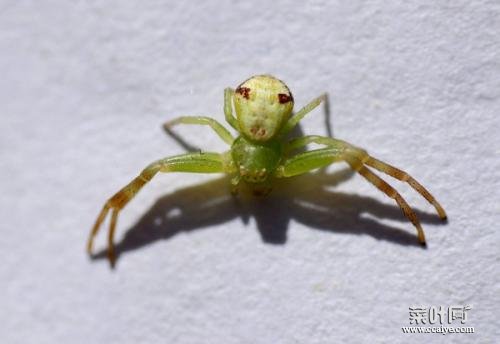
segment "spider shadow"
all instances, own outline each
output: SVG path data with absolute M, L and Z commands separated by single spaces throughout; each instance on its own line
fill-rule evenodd
M 321 171 L 297 177 L 279 180 L 269 196 L 262 198 L 253 197 L 244 187 L 237 197 L 229 193 L 230 178 L 225 176 L 202 184 L 184 188 L 162 197 L 128 230 L 122 239 L 115 247 L 117 258 L 126 253 L 146 246 L 160 240 L 166 240 L 182 232 L 189 232 L 225 223 L 239 217 L 244 224 L 248 224 L 250 217 L 254 217 L 263 242 L 271 244 L 282 244 L 286 243 L 289 224 L 292 219 L 314 229 L 338 233 L 357 235 L 369 235 L 378 240 L 390 241 L 398 244 L 410 246 L 419 246 L 418 241 L 411 225 L 404 217 L 397 206 L 383 203 L 370 197 L 331 191 L 330 188 L 350 178 L 354 173 L 347 169 L 332 173 Z M 421 221 L 425 223 L 442 223 L 437 215 L 416 211 Z M 402 229 L 380 222 L 376 219 L 400 220 L 409 225 Z M 92 259 L 106 259 L 106 251 L 102 250 L 94 255 Z
M 420 247 L 416 236 L 408 231 L 379 222 L 374 218 L 383 219 L 398 220 L 409 223 L 396 205 L 389 205 L 370 197 L 331 191 L 331 188 L 353 176 L 354 172 L 348 168 L 331 174 L 324 168 L 308 174 L 292 178 L 278 179 L 271 194 L 266 197 L 252 197 L 250 191 L 243 186 L 239 196 L 235 197 L 230 193 L 230 177 L 226 176 L 198 185 L 181 189 L 158 199 L 152 207 L 126 233 L 123 238 L 115 247 L 116 258 L 127 252 L 139 249 L 160 240 L 166 240 L 182 232 L 188 232 L 224 223 L 240 217 L 244 224 L 248 224 L 250 218 L 254 217 L 263 242 L 271 244 L 282 244 L 286 242 L 289 223 L 292 219 L 314 229 L 339 233 L 359 235 L 369 235 L 379 240 L 391 241 L 403 245 Z M 189 143 L 171 129 L 165 132 L 187 151 L 196 152 L 202 149 Z M 327 95 L 323 108 L 327 136 L 334 137 L 330 117 L 330 103 Z M 443 223 L 437 215 L 415 210 L 422 223 Z M 299 123 L 289 135 L 289 139 L 305 135 Z M 106 250 L 102 250 L 91 257 L 95 260 L 106 258 Z

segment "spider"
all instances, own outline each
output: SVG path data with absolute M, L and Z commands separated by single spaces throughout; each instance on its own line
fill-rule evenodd
M 386 182 L 374 173 L 369 167 L 376 169 L 408 184 L 434 206 L 440 218 L 446 220 L 446 214 L 443 208 L 423 186 L 407 173 L 371 156 L 364 150 L 342 140 L 314 135 L 287 140 L 287 134 L 310 112 L 326 99 L 326 94 L 317 97 L 292 116 L 294 101 L 292 94 L 285 83 L 270 75 L 255 75 L 242 83 L 234 90 L 228 87 L 224 91 L 224 111 L 226 120 L 239 134 L 236 138 L 219 122 L 209 117 L 201 116 L 185 116 L 174 119 L 164 124 L 164 128 L 168 131 L 176 124 L 194 124 L 210 126 L 220 138 L 231 147 L 225 153 L 205 152 L 188 153 L 158 160 L 148 165 L 138 176 L 107 200 L 98 216 L 89 236 L 87 247 L 88 254 L 92 254 L 94 239 L 107 215 L 111 210 L 111 218 L 108 235 L 107 257 L 112 267 L 115 261 L 114 236 L 118 214 L 139 191 L 146 184 L 159 172 L 227 173 L 231 175 L 232 192 L 236 192 L 238 184 L 242 182 L 247 183 L 256 195 L 265 195 L 270 191 L 275 178 L 293 177 L 341 161 L 345 162 L 353 169 L 386 195 L 395 200 L 408 220 L 416 227 L 418 240 L 421 245 L 426 246 L 425 235 L 416 214 L 401 195 Z M 304 152 L 295 152 L 311 143 L 319 144 L 325 147 Z M 233 106 L 237 116 L 233 115 Z

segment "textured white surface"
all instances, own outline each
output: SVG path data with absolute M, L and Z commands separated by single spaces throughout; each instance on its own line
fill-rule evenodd
M 499 229 L 500 215 L 500 7 L 498 1 L 446 1 L 350 2 L 314 0 L 300 2 L 236 1 L 207 2 L 57 1 L 5 1 L 0 1 L 0 167 L 1 171 L 0 302 L 0 342 L 5 343 L 201 343 L 466 342 L 493 343 L 499 336 L 500 303 Z M 103 202 L 153 159 L 184 152 L 180 146 L 160 130 L 161 122 L 182 114 L 208 114 L 222 120 L 222 90 L 254 74 L 272 73 L 288 82 L 299 107 L 325 90 L 330 93 L 333 134 L 368 149 L 373 155 L 406 169 L 433 192 L 447 209 L 450 221 L 444 225 L 437 221 L 432 208 L 407 186 L 388 178 L 420 212 L 430 247 L 426 251 L 414 245 L 416 238 L 411 224 L 403 219 L 396 205 L 358 176 L 350 176 L 341 166 L 328 170 L 334 177 L 323 174 L 303 177 L 278 187 L 268 200 L 243 199 L 239 204 L 228 198 L 227 180 L 212 175 L 161 175 L 145 188 L 120 216 L 117 240 L 123 251 L 113 272 L 104 260 L 88 260 L 83 250 L 87 234 Z M 475 335 L 402 334 L 401 326 L 409 326 L 409 305 L 435 305 L 472 304 L 467 325 L 476 327 Z M 226 148 L 207 128 L 184 127 L 177 130 L 191 144 L 218 151 Z M 326 135 L 325 112 L 320 108 L 304 121 L 302 131 Z M 103 232 L 98 245 L 104 247 Z

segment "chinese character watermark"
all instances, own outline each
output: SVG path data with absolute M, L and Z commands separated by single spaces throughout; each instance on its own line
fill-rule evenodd
M 469 305 L 465 306 L 451 306 L 449 307 L 448 316 L 448 322 L 450 323 L 455 320 L 460 319 L 462 324 L 464 324 L 465 323 L 467 319 L 467 315 L 466 311 L 470 310 L 472 307 Z
M 426 324 L 428 319 L 428 311 L 426 307 L 420 306 L 412 306 L 414 307 L 409 307 L 410 319 L 410 324 L 417 324 L 415 325 L 422 324 Z
M 472 309 L 472 305 L 451 305 L 447 307 L 445 306 L 428 306 L 417 305 L 409 307 L 409 324 L 414 326 L 402 327 L 403 333 L 440 333 L 444 335 L 450 333 L 474 333 L 474 327 L 460 326 L 456 326 L 465 324 L 468 318 L 468 312 Z

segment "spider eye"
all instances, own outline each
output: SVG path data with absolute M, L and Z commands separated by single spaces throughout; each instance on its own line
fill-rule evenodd
M 249 99 L 249 94 L 251 90 L 251 89 L 247 87 L 243 87 L 239 86 L 235 91 L 237 93 L 241 94 L 245 99 Z
M 289 103 L 287 102 L 293 101 L 293 98 L 291 94 L 290 95 L 282 93 L 279 93 L 278 96 L 279 103 L 282 104 Z

